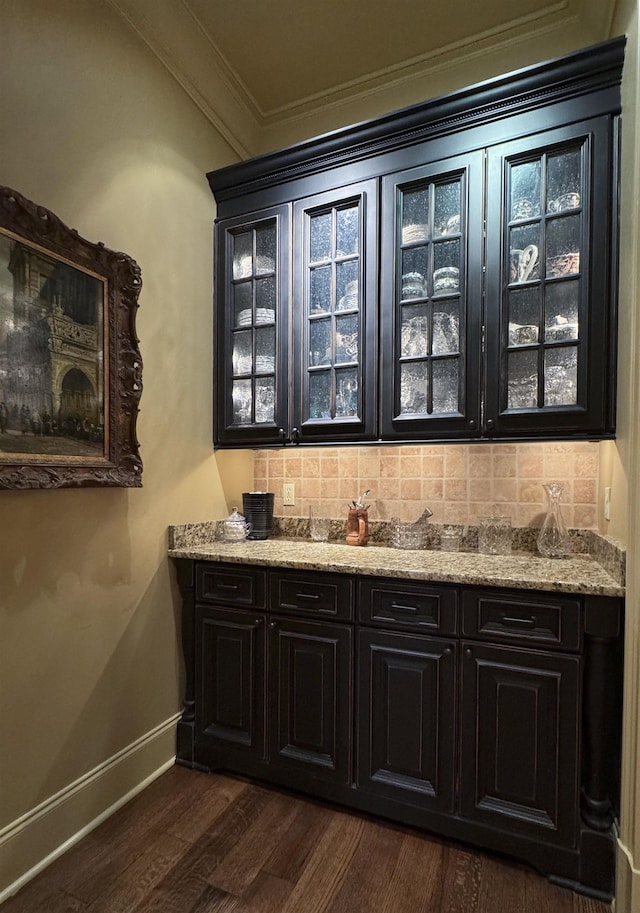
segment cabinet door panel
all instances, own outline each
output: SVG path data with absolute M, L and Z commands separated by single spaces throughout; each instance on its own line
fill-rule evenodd
M 489 433 L 517 433 L 534 429 L 554 433 L 585 430 L 613 431 L 610 376 L 614 375 L 615 310 L 611 235 L 615 228 L 615 199 L 612 189 L 609 119 L 601 118 L 490 148 L 488 154 L 486 369 L 486 428 Z
M 473 644 L 463 642 L 462 707 L 461 812 L 464 816 L 549 842 L 573 845 L 575 840 L 578 804 L 578 704 L 580 659 L 574 657 Z
M 456 647 L 454 643 L 438 639 L 362 630 L 359 635 L 359 684 L 358 785 L 367 791 L 393 798 L 404 798 L 416 803 L 418 795 L 423 805 L 443 811 L 452 810 L 454 799 L 456 710 Z
M 474 279 L 482 272 L 482 154 L 478 152 L 462 157 L 436 162 L 383 177 L 382 191 L 381 320 L 382 395 L 382 433 L 385 438 L 420 437 L 435 439 L 455 436 L 476 437 L 480 432 L 480 393 L 479 376 L 481 328 L 481 283 Z
M 345 625 L 318 624 L 274 617 L 270 626 L 270 761 L 279 765 L 314 769 L 323 779 L 343 783 L 351 781 L 352 630 Z
M 368 181 L 299 201 L 294 204 L 294 395 L 293 440 L 298 441 L 333 439 L 365 439 L 375 436 L 377 297 L 377 181 Z
M 288 424 L 288 362 L 287 339 L 288 332 L 289 244 L 290 206 L 284 205 L 256 214 L 221 221 L 216 224 L 216 383 L 214 434 L 216 444 L 239 444 L 283 442 Z
M 196 739 L 210 744 L 214 742 L 227 749 L 237 749 L 259 758 L 265 757 L 265 683 L 266 653 L 265 616 L 260 613 L 237 610 L 214 609 L 197 606 L 198 617 L 196 643 L 196 685 L 198 697 L 196 704 Z

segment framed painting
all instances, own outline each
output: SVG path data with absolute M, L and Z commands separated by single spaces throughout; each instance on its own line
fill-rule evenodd
M 142 465 L 135 431 L 142 386 L 142 363 L 134 324 L 142 281 L 139 267 L 131 257 L 83 239 L 52 213 L 8 187 L 0 187 L 0 489 L 52 489 L 74 486 L 141 487 Z

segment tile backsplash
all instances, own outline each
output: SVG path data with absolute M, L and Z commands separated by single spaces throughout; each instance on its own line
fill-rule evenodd
M 542 483 L 557 480 L 566 483 L 561 502 L 563 516 L 568 527 L 597 530 L 597 509 L 599 446 L 596 442 L 554 443 L 412 445 L 259 450 L 255 452 L 253 490 L 269 490 L 275 493 L 275 515 L 286 517 L 307 517 L 310 500 L 322 499 L 327 515 L 337 519 L 345 516 L 348 503 L 369 488 L 370 518 L 384 520 L 396 515 L 408 521 L 417 519 L 426 506 L 433 510 L 433 523 L 476 524 L 479 516 L 497 513 L 510 515 L 514 526 L 540 526 L 546 513 L 546 498 Z M 295 507 L 283 506 L 282 489 L 284 481 L 295 483 Z

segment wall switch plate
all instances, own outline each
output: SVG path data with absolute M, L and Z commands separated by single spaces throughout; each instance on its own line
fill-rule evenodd
M 295 483 L 292 482 L 288 483 L 283 483 L 283 506 L 295 506 Z
M 605 487 L 604 492 L 604 516 L 605 520 L 610 521 L 610 503 L 611 487 Z

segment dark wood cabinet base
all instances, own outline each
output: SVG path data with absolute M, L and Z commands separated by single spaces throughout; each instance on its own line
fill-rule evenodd
M 177 735 L 177 763 L 200 770 L 230 772 L 504 855 L 531 866 L 552 881 L 602 900 L 613 897 L 615 873 L 615 821 L 619 811 L 621 639 L 624 607 L 621 599 L 421 582 L 188 561 L 177 561 L 182 596 L 186 697 Z M 539 624 L 522 625 L 534 615 Z

